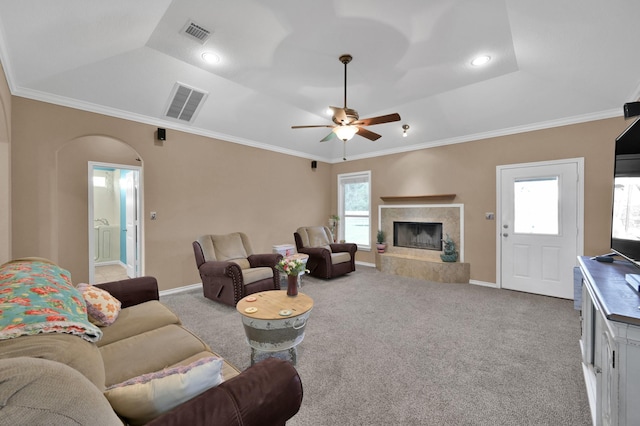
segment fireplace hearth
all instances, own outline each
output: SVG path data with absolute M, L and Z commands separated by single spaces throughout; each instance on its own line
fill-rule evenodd
M 393 243 L 395 247 L 401 247 L 428 250 L 443 251 L 442 235 L 443 224 L 439 222 L 415 222 L 393 221 Z

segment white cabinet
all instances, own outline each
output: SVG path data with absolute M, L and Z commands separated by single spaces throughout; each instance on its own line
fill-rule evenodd
M 625 273 L 640 273 L 636 267 L 627 262 L 599 263 L 586 257 L 580 257 L 579 261 L 583 277 L 582 304 L 582 334 L 580 342 L 584 375 L 594 425 L 640 425 L 640 336 L 640 296 L 625 283 Z

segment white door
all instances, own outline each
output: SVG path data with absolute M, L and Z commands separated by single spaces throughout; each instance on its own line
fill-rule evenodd
M 125 198 L 126 202 L 125 211 L 126 249 L 126 268 L 127 274 L 130 278 L 137 277 L 139 269 L 138 264 L 139 260 L 138 251 L 138 199 L 137 195 L 138 187 L 137 180 L 138 172 L 131 172 L 126 174 L 125 183 Z
M 498 222 L 499 280 L 502 288 L 568 299 L 573 299 L 573 270 L 578 255 L 582 254 L 582 158 L 560 161 L 498 167 Z

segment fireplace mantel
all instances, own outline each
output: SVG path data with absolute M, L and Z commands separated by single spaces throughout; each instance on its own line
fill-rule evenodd
M 451 283 L 458 282 L 467 283 L 470 278 L 470 265 L 464 262 L 464 205 L 451 203 L 439 204 L 424 203 L 426 204 L 397 204 L 379 205 L 379 227 L 386 235 L 393 236 L 394 222 L 425 222 L 442 223 L 442 231 L 444 235 L 448 235 L 455 243 L 459 253 L 458 262 L 443 262 L 440 257 L 443 251 L 425 250 L 400 246 L 388 245 L 386 253 L 376 255 L 376 268 L 383 272 L 412 277 L 433 281 Z
M 456 196 L 456 194 L 436 194 L 432 195 L 426 195 L 404 196 L 381 196 L 380 198 L 384 201 L 411 201 L 409 200 L 418 201 L 441 200 L 444 199 L 454 199 Z

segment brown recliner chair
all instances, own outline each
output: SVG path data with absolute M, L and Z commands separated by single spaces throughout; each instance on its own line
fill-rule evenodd
M 357 250 L 357 245 L 353 243 L 333 243 L 332 235 L 329 229 L 323 226 L 308 226 L 298 228 L 294 235 L 296 245 L 298 253 L 304 253 L 309 255 L 309 259 L 307 263 L 307 268 L 313 276 L 326 279 L 329 279 L 355 271 L 355 254 Z
M 200 237 L 192 244 L 199 273 L 202 280 L 204 296 L 208 298 L 234 307 L 240 299 L 250 294 L 263 291 L 280 289 L 280 282 L 279 273 L 275 266 L 283 257 L 279 253 L 254 254 L 249 239 L 244 233 L 236 232 L 231 234 L 221 235 L 205 235 Z

